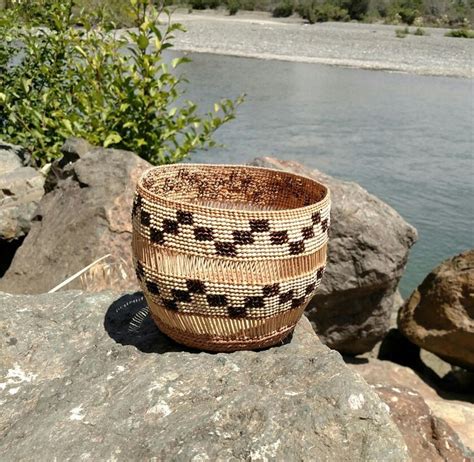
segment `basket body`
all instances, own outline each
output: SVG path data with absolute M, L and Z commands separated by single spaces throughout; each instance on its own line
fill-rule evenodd
M 267 347 L 283 340 L 293 329 L 321 281 L 325 269 L 330 207 L 329 192 L 326 187 L 306 177 L 259 167 L 181 164 L 153 168 L 144 173 L 137 186 L 132 212 L 134 265 L 153 318 L 161 330 L 176 341 L 191 347 L 213 351 L 229 351 Z

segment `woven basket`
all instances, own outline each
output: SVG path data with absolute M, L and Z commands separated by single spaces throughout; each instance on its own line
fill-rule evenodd
M 292 331 L 318 286 L 324 273 L 328 236 L 330 204 L 328 188 L 310 179 L 294 174 L 262 168 L 243 166 L 181 164 L 153 168 L 144 173 L 138 183 L 132 211 L 134 261 L 137 275 L 154 319 L 160 330 L 179 343 L 204 350 L 223 351 L 263 348 L 280 342 Z

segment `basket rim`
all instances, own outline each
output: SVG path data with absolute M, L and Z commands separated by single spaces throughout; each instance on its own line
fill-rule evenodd
M 326 203 L 330 198 L 330 191 L 328 187 L 322 183 L 306 175 L 286 171 L 272 168 L 240 164 L 218 164 L 214 163 L 210 164 L 200 163 L 179 163 L 154 166 L 149 168 L 142 173 L 137 183 L 137 189 L 141 189 L 156 200 L 165 204 L 171 208 L 181 208 L 190 206 L 197 211 L 207 212 L 218 211 L 225 214 L 237 212 L 240 214 L 252 216 L 256 214 L 267 215 L 286 215 L 290 212 L 298 212 L 311 211 L 314 207 Z M 303 178 L 314 183 L 323 189 L 324 193 L 323 197 L 319 200 L 308 205 L 297 207 L 272 210 L 252 210 L 229 208 L 198 204 L 172 199 L 166 197 L 152 192 L 144 186 L 143 182 L 151 172 L 158 170 L 172 170 L 185 167 L 194 167 L 214 169 L 219 168 L 224 168 L 265 171 L 271 173 L 275 173 L 282 174 L 289 177 Z

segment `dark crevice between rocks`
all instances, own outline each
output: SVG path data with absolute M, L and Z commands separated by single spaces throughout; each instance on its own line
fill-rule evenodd
M 0 240 L 0 256 L 1 254 L 0 263 L 0 279 L 4 275 L 10 266 L 16 252 L 23 242 L 25 236 L 14 240 L 8 241 L 4 240 Z
M 424 363 L 420 355 L 420 347 L 416 345 L 409 340 L 397 329 L 391 329 L 384 338 L 379 349 L 378 359 L 385 361 L 389 361 L 411 369 L 429 386 L 434 389 L 439 396 L 448 400 L 458 400 L 470 402 L 474 402 L 473 384 L 474 382 L 474 372 L 458 368 L 441 377 L 432 369 Z
M 2 188 L 1 191 L 2 192 L 4 196 L 14 196 L 14 194 L 10 189 L 6 188 Z

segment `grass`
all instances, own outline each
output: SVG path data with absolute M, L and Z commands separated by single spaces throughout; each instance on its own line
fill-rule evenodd
M 402 29 L 397 29 L 395 30 L 395 34 L 397 38 L 404 38 L 409 34 L 409 30 L 408 27 L 406 27 Z
M 395 34 L 397 38 L 404 38 L 411 33 L 408 27 L 406 27 L 402 29 L 397 29 L 395 30 Z M 422 36 L 429 35 L 425 30 L 419 27 L 411 34 L 417 36 Z
M 465 28 L 461 29 L 457 29 L 449 31 L 444 35 L 447 37 L 463 38 L 474 39 L 474 30 L 470 29 Z
M 112 262 L 101 262 L 95 265 L 80 276 L 80 282 L 82 290 L 92 292 L 98 292 L 110 289 L 119 289 L 127 283 L 129 278 L 125 269 L 127 265 L 125 261 L 116 261 Z
M 428 35 L 426 31 L 423 29 L 419 27 L 414 31 L 413 35 L 418 36 L 423 36 Z

